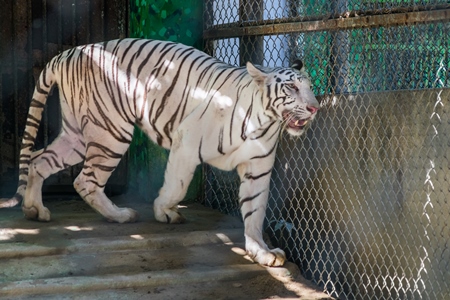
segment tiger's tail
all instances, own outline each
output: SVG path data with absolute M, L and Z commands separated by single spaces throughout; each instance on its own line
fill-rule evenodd
M 12 198 L 0 198 L 0 208 L 9 207 L 13 207 L 22 202 L 24 197 L 27 184 L 29 167 L 32 158 L 33 149 L 41 120 L 43 111 L 49 94 L 54 86 L 55 82 L 54 66 L 57 58 L 55 58 L 48 63 L 41 73 L 35 87 L 32 100 L 30 104 L 21 146 L 19 161 L 19 177 L 17 190 L 15 194 Z

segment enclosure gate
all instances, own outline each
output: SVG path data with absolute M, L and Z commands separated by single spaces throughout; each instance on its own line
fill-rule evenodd
M 389 1 L 320 0 L 316 1 L 270 0 L 205 0 L 205 37 L 207 51 L 212 55 L 233 65 L 243 65 L 247 60 L 267 66 L 287 66 L 297 57 L 302 58 L 311 77 L 314 91 L 322 103 L 318 116 L 305 136 L 297 140 L 282 136 L 272 177 L 265 229 L 273 244 L 286 250 L 289 258 L 299 265 L 304 275 L 315 282 L 331 295 L 341 299 L 450 299 L 450 72 L 450 5 L 447 0 L 409 1 Z M 206 168 L 205 203 L 228 213 L 239 214 L 238 195 L 239 178 L 234 174 Z
M 78 45 L 125 37 L 128 35 L 128 0 L 13 0 L 0 0 L 0 36 L 1 40 L 0 47 L 0 196 L 7 197 L 13 194 L 17 185 L 20 145 L 27 116 L 28 108 L 37 77 L 44 66 L 51 58 L 62 51 Z M 43 119 L 36 142 L 36 149 L 44 147 L 58 135 L 61 118 L 57 91 L 49 97 Z M 61 192 L 72 188 L 72 183 L 81 168 L 80 166 L 67 169 L 49 178 L 43 191 Z M 112 189 L 123 190 L 124 180 L 127 171 L 126 160 L 123 160 L 110 180 L 106 189 Z

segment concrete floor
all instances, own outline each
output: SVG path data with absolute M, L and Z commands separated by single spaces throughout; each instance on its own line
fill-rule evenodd
M 243 240 L 243 224 L 238 218 L 224 215 L 197 204 L 189 204 L 181 210 L 189 222 L 181 225 L 162 224 L 154 221 L 151 204 L 141 199 L 125 195 L 112 199 L 119 206 L 128 206 L 140 211 L 140 222 L 129 224 L 108 223 L 81 200 L 70 200 L 53 197 L 44 201 L 52 213 L 52 221 L 47 223 L 25 220 L 19 207 L 0 210 L 0 299 L 101 299 L 286 299 L 331 299 L 303 278 L 296 265 L 288 263 L 282 268 L 265 268 L 251 262 L 245 255 Z

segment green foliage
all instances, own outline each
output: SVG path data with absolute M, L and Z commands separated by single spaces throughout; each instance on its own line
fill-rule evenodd
M 331 80 L 337 80 L 337 74 L 345 79 L 345 84 L 341 86 L 345 92 L 354 93 L 408 89 L 444 88 L 450 86 L 450 80 L 446 72 L 450 67 L 450 62 L 445 50 L 449 48 L 450 35 L 443 24 L 420 24 L 409 26 L 407 31 L 401 27 L 360 28 L 343 31 L 331 31 L 311 32 L 303 34 L 299 40 L 306 54 L 304 60 L 311 78 L 315 95 L 333 94 L 336 83 Z M 343 62 L 336 62 L 336 53 L 340 53 Z
M 137 37 L 161 40 L 168 40 L 178 42 L 200 48 L 202 47 L 202 2 L 191 0 L 158 0 L 152 1 L 148 0 L 137 0 L 131 2 L 130 27 L 132 36 Z

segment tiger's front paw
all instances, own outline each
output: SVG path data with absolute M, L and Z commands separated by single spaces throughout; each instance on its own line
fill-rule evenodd
M 47 208 L 43 206 L 40 210 L 34 206 L 32 206 L 28 208 L 24 206 L 22 206 L 22 210 L 24 214 L 25 218 L 32 220 L 36 220 L 40 221 L 47 222 L 51 220 L 51 216 L 50 212 Z
M 260 249 L 255 252 L 257 253 L 253 253 L 249 251 L 247 251 L 247 253 L 253 261 L 265 266 L 274 267 L 278 267 L 283 266 L 286 259 L 286 256 L 284 251 L 278 248 L 273 249 L 269 250 Z
M 113 223 L 111 222 L 124 223 L 131 223 L 136 222 L 139 218 L 139 213 L 136 211 L 132 209 L 128 208 L 119 208 L 117 214 L 113 216 L 107 217 L 106 218 L 107 221 Z
M 176 207 L 170 208 L 169 209 L 160 207 L 156 205 L 154 205 L 154 214 L 157 221 L 164 223 L 176 224 L 183 223 L 186 221 L 185 217 L 180 213 L 179 213 L 177 208 Z

